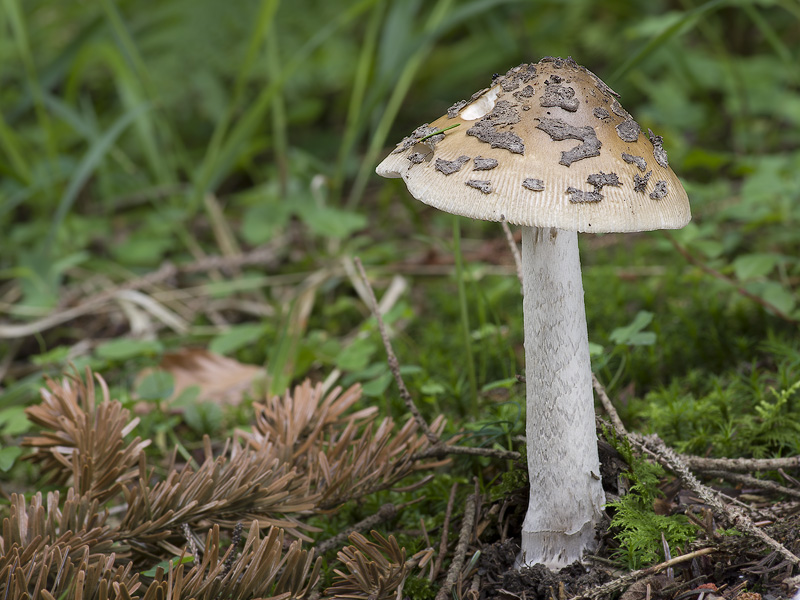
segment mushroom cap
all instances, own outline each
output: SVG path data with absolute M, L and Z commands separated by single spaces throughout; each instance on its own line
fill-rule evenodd
M 491 87 L 474 94 L 469 101 L 456 103 L 438 121 L 418 127 L 375 170 L 383 177 L 403 177 L 411 194 L 426 204 L 450 213 L 483 220 L 505 220 L 513 224 L 589 232 L 621 232 L 682 228 L 691 218 L 687 194 L 669 165 L 659 136 L 647 136 L 616 99 L 617 94 L 591 72 L 569 59 L 547 57 L 535 64 L 523 64 L 494 79 Z

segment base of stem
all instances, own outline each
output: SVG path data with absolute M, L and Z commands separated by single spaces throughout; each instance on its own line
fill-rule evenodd
M 550 531 L 530 532 L 522 531 L 521 551 L 514 567 L 520 568 L 537 564 L 542 564 L 552 570 L 558 570 L 576 561 L 580 561 L 585 552 L 593 550 L 597 545 L 594 522 L 590 521 L 584 524 L 582 528 L 576 532 L 571 534 Z

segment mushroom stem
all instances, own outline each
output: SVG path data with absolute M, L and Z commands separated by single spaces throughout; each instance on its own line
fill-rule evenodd
M 596 546 L 595 530 L 605 499 L 600 479 L 588 339 L 577 237 L 577 232 L 550 228 L 522 227 L 522 246 L 527 403 L 527 455 L 530 483 L 530 503 L 523 526 L 520 565 L 543 564 L 550 568 L 561 568 L 582 557 L 583 552 Z

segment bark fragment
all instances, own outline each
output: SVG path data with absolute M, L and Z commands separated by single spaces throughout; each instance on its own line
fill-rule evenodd
M 624 141 L 629 142 L 636 142 L 638 139 L 640 131 L 640 126 L 632 119 L 628 119 L 619 124 L 615 128 L 619 137 Z
M 610 118 L 609 112 L 605 109 L 601 107 L 595 107 L 593 111 L 594 116 L 601 120 L 605 120 Z
M 455 118 L 463 107 L 466 106 L 467 102 L 466 100 L 461 100 L 451 105 L 447 110 L 447 114 L 449 119 Z
M 668 160 L 666 151 L 663 148 L 663 136 L 655 135 L 649 128 L 648 130 L 650 139 L 654 147 L 653 151 L 654 157 L 657 163 L 664 168 L 668 168 Z
M 618 186 L 622 185 L 616 173 L 605 173 L 601 171 L 598 173 L 589 175 L 587 182 L 594 186 L 596 191 L 600 191 L 605 185 Z

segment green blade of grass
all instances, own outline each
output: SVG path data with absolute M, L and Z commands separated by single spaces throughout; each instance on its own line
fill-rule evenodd
M 114 66 L 118 71 L 115 76 L 124 104 L 129 108 L 147 100 L 154 103 L 157 99 L 157 93 L 153 91 L 146 65 L 132 36 L 118 9 L 112 0 L 102 0 L 103 9 L 116 41 L 122 61 L 114 61 Z M 138 114 L 135 123 L 135 128 L 149 167 L 157 182 L 164 183 L 175 180 L 169 171 L 169 154 L 160 142 L 156 131 L 169 131 L 169 125 L 165 121 L 159 124 L 155 122 L 157 115 L 152 110 Z
M 212 164 L 216 163 L 229 130 L 230 124 L 239 110 L 248 78 L 253 70 L 260 50 L 268 33 L 273 26 L 275 14 L 279 5 L 279 0 L 263 0 L 248 42 L 247 50 L 240 66 L 236 73 L 231 99 L 226 110 L 214 129 L 203 164 Z
M 91 176 L 94 171 L 109 151 L 117 139 L 128 126 L 143 112 L 150 109 L 150 104 L 143 104 L 121 115 L 106 132 L 90 146 L 74 173 L 67 187 L 60 200 L 52 221 L 50 229 L 46 239 L 45 248 L 46 254 L 50 254 L 57 235 L 58 230 L 64 218 L 71 208 L 79 193 Z
M 449 0 L 440 0 L 429 17 L 424 27 L 422 35 L 416 45 L 416 49 L 406 61 L 372 135 L 349 196 L 347 206 L 353 209 L 360 201 L 369 179 L 372 176 L 378 155 L 383 147 L 396 117 L 420 67 L 439 38 L 456 26 L 474 16 L 499 5 L 523 2 L 525 0 L 482 0 L 468 4 L 448 14 L 451 3 Z
M 332 182 L 332 197 L 339 198 L 345 176 L 346 162 L 362 129 L 361 116 L 370 75 L 374 61 L 382 17 L 385 11 L 385 2 L 377 2 L 373 9 L 368 22 L 357 65 L 353 89 L 350 99 L 346 120 L 344 137 L 339 148 L 336 170 Z
M 0 116 L 0 145 L 5 153 L 13 170 L 13 173 L 20 182 L 25 185 L 31 185 L 32 181 L 31 168 L 24 155 L 25 153 L 22 148 L 22 141 L 13 130 L 10 129 L 1 113 Z
M 467 370 L 470 387 L 471 401 L 470 405 L 473 414 L 477 414 L 478 391 L 471 337 L 468 306 L 466 298 L 465 276 L 460 240 L 460 217 L 453 216 L 453 240 L 459 303 L 463 339 L 464 337 L 464 348 L 466 355 Z
M 17 48 L 25 70 L 26 82 L 34 102 L 34 109 L 39 125 L 44 133 L 45 148 L 51 162 L 55 161 L 57 150 L 56 134 L 52 126 L 43 102 L 43 91 L 37 73 L 34 59 L 31 50 L 22 10 L 18 0 L 2 0 Z
M 706 13 L 736 2 L 732 0 L 711 0 L 703 5 L 685 12 L 682 17 L 644 45 L 639 51 L 635 53 L 616 70 L 609 79 L 612 83 L 619 80 L 629 71 L 641 62 L 653 52 L 664 45 L 675 36 L 685 33 L 695 26 L 699 18 Z
M 361 167 L 357 175 L 347 203 L 349 208 L 354 208 L 359 202 L 362 196 L 368 180 L 374 170 L 374 163 L 388 135 L 389 131 L 419 68 L 429 53 L 433 44 L 434 38 L 429 37 L 426 42 L 420 43 L 415 51 L 406 61 L 391 94 L 366 151 Z M 425 33 L 436 31 L 444 18 L 452 0 L 439 0 L 428 19 L 424 29 Z
M 269 108 L 273 99 L 277 95 L 291 75 L 297 71 L 308 60 L 310 55 L 337 31 L 345 26 L 371 7 L 378 0 L 362 0 L 341 13 L 338 17 L 323 27 L 307 42 L 293 54 L 276 79 L 260 93 L 238 120 L 227 135 L 221 134 L 217 146 L 211 145 L 193 178 L 195 190 L 195 200 L 199 202 L 206 191 L 214 189 L 236 159 L 238 151 L 245 146 L 254 133 L 258 131 L 265 114 Z

